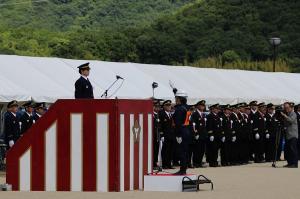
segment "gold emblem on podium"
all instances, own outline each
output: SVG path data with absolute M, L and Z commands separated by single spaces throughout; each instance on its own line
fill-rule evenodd
M 134 125 L 132 128 L 133 134 L 133 138 L 135 143 L 138 143 L 140 139 L 141 126 L 140 125 L 138 121 L 139 120 L 135 120 Z

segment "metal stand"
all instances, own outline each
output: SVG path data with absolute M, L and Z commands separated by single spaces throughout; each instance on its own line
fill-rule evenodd
M 116 75 L 116 80 L 107 88 L 101 96 L 101 98 L 105 97 L 105 99 L 107 99 L 108 93 L 108 92 L 115 84 L 119 79 L 123 79 L 121 77 L 117 76 Z
M 279 120 L 277 124 L 278 125 L 278 129 L 276 133 L 275 146 L 275 155 L 272 165 L 273 168 L 276 168 L 277 157 L 278 153 L 278 148 L 280 143 L 278 142 L 280 142 L 281 134 L 282 126 Z

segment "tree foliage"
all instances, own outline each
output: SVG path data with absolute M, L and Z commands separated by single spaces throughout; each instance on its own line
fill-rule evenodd
M 157 64 L 191 65 L 205 67 L 204 64 L 237 68 L 252 70 L 268 70 L 270 64 L 269 60 L 272 56 L 272 50 L 268 40 L 274 36 L 282 38 L 282 44 L 279 48 L 280 68 L 284 71 L 300 72 L 300 1 L 294 0 L 196 0 L 155 0 L 151 1 L 143 0 L 103 0 L 99 1 L 93 0 L 51 0 L 39 3 L 32 3 L 16 5 L 1 6 L 4 3 L 15 2 L 12 0 L 0 0 L 0 54 L 12 54 L 36 56 L 50 56 L 81 59 L 94 59 L 112 61 L 126 61 Z

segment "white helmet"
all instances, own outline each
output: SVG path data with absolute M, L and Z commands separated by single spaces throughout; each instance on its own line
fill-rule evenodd
M 175 97 L 180 97 L 187 98 L 188 96 L 186 92 L 182 90 L 178 90 L 175 95 Z

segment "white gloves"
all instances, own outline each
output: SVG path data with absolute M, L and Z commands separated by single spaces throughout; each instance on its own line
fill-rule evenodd
M 163 143 L 164 141 L 164 137 L 161 137 L 160 141 L 161 140 Z
M 269 139 L 270 138 L 270 134 L 266 134 L 266 139 Z
M 226 137 L 222 137 L 221 141 L 224 143 L 226 139 L 224 138 Z
M 257 132 L 255 135 L 255 139 L 258 140 L 260 139 L 260 136 Z
M 210 136 L 210 138 L 209 138 L 212 143 L 214 140 L 214 136 Z
M 33 120 L 33 125 L 35 122 L 35 120 Z
M 176 137 L 177 143 L 180 144 L 182 143 L 182 138 L 180 137 Z
M 14 141 L 12 140 L 10 140 L 9 143 L 9 147 L 12 147 L 14 145 Z
M 200 136 L 198 134 L 197 136 L 196 134 L 195 139 L 198 140 Z
M 236 136 L 233 136 L 232 138 L 232 142 L 235 142 L 236 140 Z
M 22 122 L 19 122 L 19 127 L 21 132 L 22 125 Z

